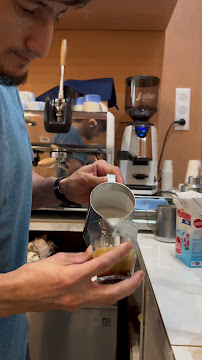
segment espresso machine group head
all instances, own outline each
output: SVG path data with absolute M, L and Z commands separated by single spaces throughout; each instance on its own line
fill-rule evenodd
M 71 126 L 72 112 L 71 105 L 71 101 L 70 97 L 64 98 L 64 70 L 66 61 L 67 51 L 67 42 L 64 38 L 61 45 L 60 60 L 61 72 L 60 85 L 59 89 L 58 98 L 53 99 L 47 96 L 45 101 L 44 122 L 44 127 L 47 132 L 58 133 L 65 133 L 69 131 Z
M 128 123 L 125 129 L 122 141 L 121 149 L 118 153 L 118 158 L 120 161 L 120 168 L 125 181 L 126 185 L 130 187 L 134 194 L 151 195 L 156 193 L 158 184 L 157 179 L 157 136 L 156 129 L 153 124 L 148 122 L 151 117 L 156 113 L 158 109 L 159 89 L 160 79 L 154 76 L 139 75 L 126 78 L 125 110 L 128 115 L 132 118 L 132 122 Z

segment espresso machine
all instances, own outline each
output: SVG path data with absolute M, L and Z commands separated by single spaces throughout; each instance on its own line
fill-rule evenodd
M 132 120 L 127 125 L 124 132 L 121 147 L 121 151 L 118 152 L 118 158 L 120 161 L 120 168 L 126 185 L 131 189 L 134 194 L 145 195 L 152 195 L 156 193 L 158 184 L 157 177 L 157 134 L 155 126 L 149 122 L 150 118 L 155 115 L 158 109 L 159 89 L 160 79 L 153 76 L 139 75 L 126 78 L 125 110 Z

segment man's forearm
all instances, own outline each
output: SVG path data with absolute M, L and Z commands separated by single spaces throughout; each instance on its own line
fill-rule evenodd
M 35 209 L 53 204 L 55 204 L 59 203 L 59 200 L 55 197 L 54 192 L 54 185 L 56 178 L 54 177 L 44 178 L 39 175 L 35 172 L 33 170 L 33 182 L 32 203 L 32 208 Z
M 17 300 L 16 303 L 15 303 L 18 284 L 18 280 L 16 276 L 17 271 L 13 271 L 5 274 L 0 274 L 0 317 L 6 317 L 18 312 L 24 312 L 22 311 L 18 311 Z

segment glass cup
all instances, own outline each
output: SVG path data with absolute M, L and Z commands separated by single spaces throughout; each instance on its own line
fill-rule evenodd
M 138 226 L 130 220 L 122 220 L 116 218 L 112 219 L 103 219 L 97 220 L 93 222 L 88 226 L 87 230 L 90 242 L 92 249 L 93 259 L 113 249 L 120 244 L 126 242 L 130 242 L 132 245 L 132 249 L 128 255 L 124 258 L 117 262 L 111 269 L 106 272 L 101 274 L 97 274 L 97 279 L 99 284 L 113 284 L 126 279 L 130 278 L 134 272 L 135 265 L 137 256 L 137 240 Z

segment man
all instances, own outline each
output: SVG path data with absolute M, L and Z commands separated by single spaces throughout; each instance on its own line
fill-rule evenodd
M 66 11 L 68 5 L 80 5 L 88 1 L 66 0 L 0 0 L 0 7 L 0 116 L 0 318 L 0 360 L 25 360 L 27 351 L 28 325 L 25 315 L 26 311 L 47 311 L 55 309 L 62 309 L 73 311 L 86 306 L 111 304 L 120 299 L 131 294 L 139 285 L 144 274 L 138 271 L 131 279 L 114 285 L 107 285 L 99 286 L 91 281 L 92 277 L 109 269 L 119 260 L 127 255 L 131 248 L 129 243 L 121 245 L 116 249 L 96 259 L 92 259 L 90 248 L 84 253 L 74 255 L 70 254 L 59 253 L 47 259 L 34 263 L 26 264 L 27 252 L 27 243 L 29 226 L 31 203 L 34 208 L 57 202 L 53 189 L 56 179 L 52 178 L 45 179 L 36 174 L 31 174 L 33 156 L 23 116 L 23 112 L 16 86 L 25 81 L 29 63 L 36 57 L 43 57 L 47 56 L 52 36 L 55 21 Z M 110 165 L 103 161 L 98 161 L 91 165 L 81 168 L 71 176 L 60 181 L 57 193 L 71 201 L 82 203 L 89 201 L 90 191 L 97 185 L 105 181 L 107 172 L 116 174 L 117 181 L 123 182 L 119 169 Z
M 84 145 L 84 142 L 81 135 L 80 131 L 75 127 L 74 123 L 72 123 L 70 130 L 68 133 L 55 133 L 52 138 L 51 142 L 54 144 L 65 144 Z M 68 167 L 66 170 L 60 167 L 57 168 L 57 171 L 56 176 L 60 177 L 65 176 L 69 176 L 78 169 L 89 161 L 89 157 L 88 154 L 84 153 L 75 153 L 74 151 L 71 158 L 68 163 Z
M 91 139 L 95 138 L 102 133 L 106 133 L 106 120 L 97 120 L 96 123 L 97 123 L 95 127 L 91 127 L 88 119 L 73 119 L 71 127 L 69 133 L 55 133 L 52 138 L 51 142 L 54 144 L 74 144 L 83 145 L 88 144 L 88 140 L 93 140 Z M 65 169 L 58 167 L 56 175 L 57 177 L 69 176 L 83 165 L 87 164 L 89 162 L 89 158 L 88 154 L 84 153 L 72 153 L 72 157 L 68 163 L 68 169 Z M 97 141 L 94 139 L 94 144 Z

